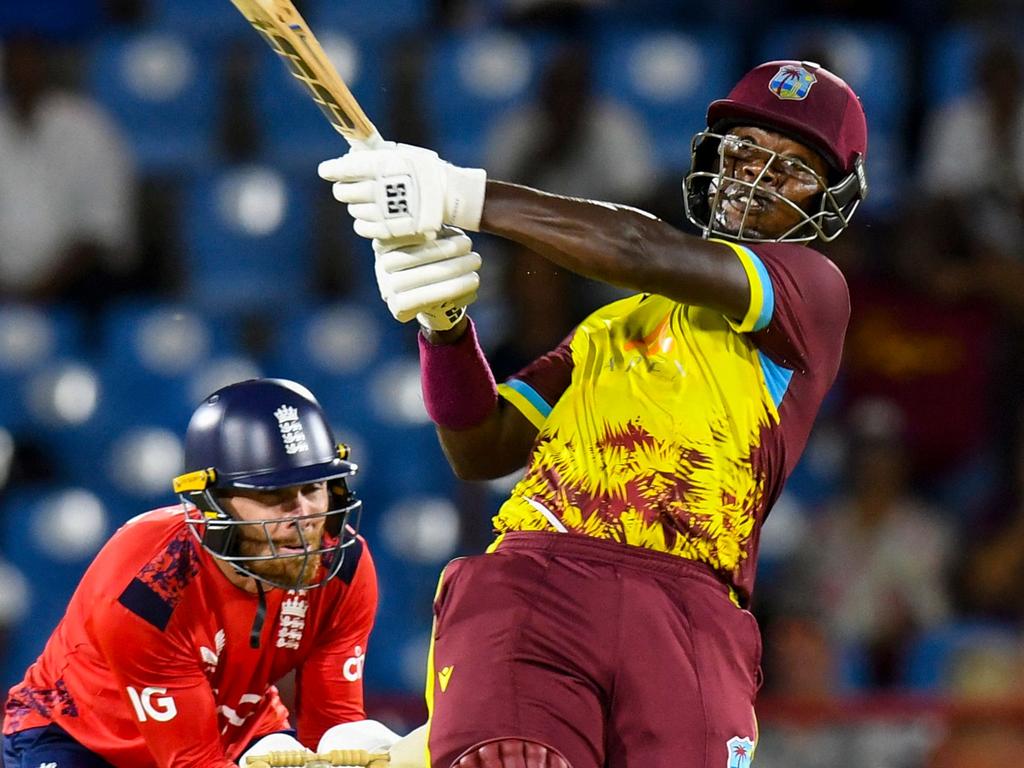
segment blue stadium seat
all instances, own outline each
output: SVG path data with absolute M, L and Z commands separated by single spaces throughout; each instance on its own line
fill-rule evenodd
M 903 193 L 909 180 L 909 171 L 903 133 L 895 130 L 889 130 L 879 126 L 869 126 L 868 151 L 866 169 L 869 191 L 867 198 L 863 204 L 863 211 L 877 217 L 893 216 L 899 212 Z
M 971 26 L 957 25 L 948 28 L 936 34 L 929 45 L 927 53 L 928 61 L 924 83 L 928 101 L 933 106 L 943 105 L 974 90 L 976 73 L 974 67 L 981 44 L 981 33 Z
M 978 74 L 976 66 L 991 34 L 981 27 L 967 24 L 951 26 L 937 33 L 932 39 L 926 51 L 927 60 L 924 79 L 925 92 L 930 105 L 941 106 L 978 89 Z M 1016 41 L 1018 52 L 1024 47 L 1024 35 L 1017 34 L 1012 39 Z M 999 30 L 1004 33 L 1010 30 Z
M 189 300 L 202 307 L 205 313 L 215 315 L 274 312 L 308 300 L 313 270 L 311 202 L 318 180 L 308 175 L 297 182 L 266 166 L 246 165 L 212 169 L 190 178 L 185 187 L 183 211 L 183 236 Z
M 392 41 L 397 37 L 407 33 L 420 31 L 429 25 L 433 8 L 429 0 L 388 0 L 384 2 L 377 0 L 317 0 L 307 4 L 308 10 L 305 17 L 319 39 L 321 27 L 334 27 L 341 29 L 361 39 L 386 39 Z
M 90 359 L 59 358 L 28 379 L 25 386 L 25 405 L 30 421 L 31 439 L 53 460 L 58 482 L 79 483 L 90 485 L 101 482 L 105 470 L 104 457 L 115 426 L 121 420 L 130 419 L 134 408 L 133 400 L 124 398 L 115 400 L 99 370 Z
M 289 71 L 278 55 L 267 47 L 260 56 L 258 70 L 254 78 L 256 107 L 265 138 L 264 150 L 267 161 L 275 165 L 279 164 L 314 177 L 318 162 L 344 153 L 349 149 L 345 139 L 334 130 L 304 87 Z M 346 28 L 325 27 L 316 29 L 317 38 L 363 109 L 382 134 L 387 137 L 383 94 L 385 90 L 379 51 L 374 45 L 351 36 Z
M 88 83 L 90 93 L 111 112 L 127 139 L 143 172 L 169 172 L 206 165 L 213 154 L 213 143 L 218 105 L 217 79 L 212 71 L 212 55 L 208 50 L 173 32 L 153 32 L 113 35 L 98 40 L 92 50 Z
M 101 380 L 105 395 L 102 428 L 95 430 L 93 435 L 71 435 L 67 441 L 94 441 L 88 460 L 70 463 L 81 470 L 75 479 L 91 478 L 109 490 L 111 502 L 117 502 L 127 515 L 134 515 L 148 508 L 174 502 L 170 480 L 182 470 L 182 440 L 191 414 L 204 397 L 228 383 L 261 375 L 262 371 L 250 358 L 239 354 L 235 327 L 221 319 L 210 317 L 183 305 L 134 301 L 113 306 L 104 316 L 102 347 L 99 357 Z
M 81 354 L 81 328 L 78 316 L 70 309 L 45 309 L 38 306 L 8 304 L 0 308 L 0 392 L 5 393 L 0 399 L 0 425 L 16 431 L 31 424 L 31 415 L 26 405 L 26 386 L 31 377 L 57 359 Z
M 103 444 L 100 466 L 95 478 L 101 483 L 111 507 L 111 518 L 118 524 L 132 517 L 145 511 L 179 502 L 172 489 L 172 479 L 184 471 L 183 460 L 184 434 L 159 425 L 139 423 L 132 426 L 112 430 Z
M 546 38 L 523 36 L 505 32 L 485 32 L 440 38 L 427 58 L 423 103 L 435 139 L 434 144 L 439 153 L 454 164 L 479 165 L 483 163 L 487 140 L 492 126 L 512 109 L 531 101 L 550 43 Z
M 4 660 L 3 679 L 6 683 L 16 682 L 41 651 L 49 634 L 63 615 L 68 601 L 90 561 L 109 536 L 114 528 L 105 499 L 87 489 L 68 486 L 57 487 L 24 486 L 11 489 L 0 509 L 0 537 L 3 558 L 21 572 L 29 586 L 28 613 L 12 631 L 9 652 Z
M 818 60 L 848 82 L 861 99 L 871 128 L 900 129 L 906 122 L 907 93 L 911 75 L 908 46 L 904 35 L 896 29 L 885 25 L 859 24 L 832 22 L 804 22 L 774 27 L 761 36 L 757 57 L 762 60 L 787 59 Z
M 354 302 L 337 302 L 308 307 L 296 307 L 280 316 L 267 358 L 268 366 L 274 375 L 329 384 L 348 380 L 361 381 L 391 355 L 415 351 L 416 339 L 415 331 L 401 326 L 391 320 L 383 305 L 365 305 Z
M 993 622 L 975 621 L 954 621 L 921 634 L 910 648 L 905 665 L 906 673 L 904 684 L 915 691 L 937 693 L 950 690 L 956 683 L 957 665 L 975 655 L 991 654 L 1018 663 L 1021 641 L 1020 631 L 1011 626 Z
M 254 33 L 242 14 L 229 2 L 209 2 L 209 0 L 149 0 L 149 19 L 152 27 L 174 31 L 193 41 L 206 42 L 222 41 L 229 38 L 241 38 Z
M 181 435 L 195 404 L 188 390 L 190 380 L 196 373 L 204 370 L 216 356 L 234 353 L 237 348 L 237 341 L 230 326 L 190 307 L 174 303 L 135 301 L 118 303 L 106 311 L 102 320 L 101 350 L 98 359 L 99 371 L 110 401 L 118 410 L 110 418 L 119 426 L 149 424 L 165 427 Z
M 21 3 L 17 2 L 7 2 L 0 4 L 0 38 L 28 32 L 50 40 L 82 40 L 93 34 L 103 21 L 103 10 L 101 0 L 48 0 L 44 2 Z
M 599 93 L 633 108 L 646 124 L 652 140 L 656 163 L 666 168 L 686 169 L 690 164 L 690 142 L 693 134 L 704 127 L 707 105 L 712 99 L 724 96 L 738 76 L 738 47 L 733 38 L 715 31 L 692 34 L 640 27 L 622 27 L 607 30 L 595 46 L 598 54 L 595 76 Z

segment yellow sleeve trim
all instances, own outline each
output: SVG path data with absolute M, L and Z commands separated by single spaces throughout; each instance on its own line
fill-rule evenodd
M 541 412 L 523 393 L 506 383 L 498 385 L 498 391 L 499 395 L 509 402 L 519 411 L 540 431 L 548 415 Z
M 757 256 L 749 249 L 737 243 L 714 238 L 710 240 L 728 246 L 738 257 L 745 271 L 750 289 L 750 304 L 741 322 L 727 316 L 726 319 L 737 333 L 746 333 L 761 330 L 770 323 L 774 304 L 771 292 L 770 278 Z M 769 285 L 765 285 L 765 280 L 769 280 Z

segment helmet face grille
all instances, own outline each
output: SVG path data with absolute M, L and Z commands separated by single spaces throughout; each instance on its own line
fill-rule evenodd
M 817 239 L 830 242 L 848 225 L 866 190 L 862 165 L 858 160 L 857 172 L 849 175 L 833 185 L 806 165 L 761 146 L 747 142 L 732 134 L 701 131 L 694 136 L 691 146 L 691 170 L 683 182 L 684 203 L 688 221 L 700 228 L 705 238 L 714 236 L 744 242 L 807 242 Z M 808 175 L 822 191 L 816 203 L 807 211 L 767 185 L 766 176 L 776 171 Z M 794 223 L 782 232 L 762 233 L 748 225 L 752 212 L 759 201 L 782 205 L 793 213 Z M 726 175 L 729 159 L 740 152 L 755 155 L 761 171 L 750 181 Z M 738 224 L 732 224 L 724 211 L 727 204 L 744 206 Z
M 270 587 L 288 590 L 305 590 L 317 588 L 328 582 L 340 571 L 346 549 L 355 541 L 361 517 L 362 502 L 349 492 L 343 480 L 329 482 L 331 500 L 327 510 L 309 515 L 280 517 L 254 521 L 237 519 L 221 506 L 213 492 L 209 489 L 183 495 L 185 523 L 204 550 L 218 560 L 228 564 L 238 573 Z M 307 532 L 319 528 L 317 541 Z

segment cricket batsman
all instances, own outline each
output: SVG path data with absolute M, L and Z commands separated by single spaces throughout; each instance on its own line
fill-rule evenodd
M 812 244 L 837 238 L 866 194 L 867 123 L 859 98 L 843 80 L 811 61 L 774 61 L 758 65 L 707 110 L 707 127 L 692 139 L 692 167 L 683 182 L 683 205 L 699 235 L 685 233 L 642 211 L 603 202 L 568 198 L 487 178 L 485 170 L 455 167 L 425 148 L 394 144 L 324 162 L 319 169 L 354 218 L 356 233 L 373 240 L 380 291 L 398 320 L 419 319 L 423 398 L 452 468 L 463 479 L 497 478 L 525 466 L 524 474 L 494 518 L 497 538 L 487 554 L 455 560 L 444 570 L 436 599 L 433 646 L 427 681 L 429 762 L 435 768 L 748 768 L 757 745 L 754 699 L 760 684 L 761 640 L 750 606 L 761 526 L 800 456 L 821 403 L 837 374 L 851 306 L 844 275 Z M 524 245 L 559 266 L 636 293 L 592 312 L 561 344 L 497 387 L 465 308 L 475 297 L 480 259 L 460 230 L 486 231 Z

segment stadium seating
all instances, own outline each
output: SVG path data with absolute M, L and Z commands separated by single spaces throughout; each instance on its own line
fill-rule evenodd
M 427 0 L 388 0 L 384 2 L 377 0 L 317 0 L 303 5 L 309 9 L 303 14 L 319 38 L 322 27 L 343 29 L 362 40 L 375 38 L 393 40 L 411 32 L 420 32 L 428 24 L 432 6 Z
M 548 38 L 518 35 L 500 30 L 460 35 L 451 35 L 438 39 L 428 57 L 424 74 L 423 106 L 434 135 L 434 148 L 449 161 L 466 166 L 483 164 L 487 139 L 492 127 L 512 110 L 530 101 L 551 42 Z
M 0 424 L 15 432 L 33 423 L 25 398 L 29 380 L 55 360 L 81 354 L 81 332 L 80 319 L 69 309 L 46 309 L 30 305 L 7 304 L 0 307 L 0 392 L 5 393 L 0 399 Z
M 908 45 L 902 34 L 894 28 L 883 25 L 809 21 L 772 27 L 761 38 L 757 57 L 762 60 L 783 59 L 798 59 L 815 61 L 827 67 L 848 82 L 861 98 L 870 126 L 891 129 L 901 128 L 906 122 L 907 94 L 911 75 Z
M 265 139 L 263 149 L 267 161 L 314 178 L 318 162 L 348 151 L 348 144 L 331 126 L 312 100 L 307 90 L 289 71 L 277 55 L 264 45 L 253 80 L 259 124 Z M 352 36 L 348 28 L 318 25 L 315 33 L 329 57 L 361 106 L 383 135 L 387 136 L 386 113 L 383 97 L 386 91 L 381 58 L 375 45 Z
M 28 585 L 27 613 L 9 638 L 9 652 L 3 660 L 0 683 L 6 686 L 19 680 L 27 667 L 41 651 L 48 635 L 59 621 L 78 582 L 92 558 L 106 540 L 113 529 L 105 501 L 92 491 L 76 486 L 26 486 L 5 495 L 0 506 L 0 537 L 2 557 L 21 572 Z
M 1000 33 L 1006 36 L 1005 42 L 1016 41 L 1018 53 L 1024 46 L 1024 35 L 1009 28 L 1000 30 L 987 29 L 979 25 L 965 24 L 954 24 L 940 31 L 932 37 L 927 48 L 923 87 L 929 104 L 935 106 L 943 105 L 978 88 L 976 64 L 987 42 L 996 38 Z
M 916 691 L 937 693 L 957 690 L 975 695 L 1000 695 L 1000 681 L 977 676 L 982 667 L 978 662 L 995 669 L 1013 669 L 1019 662 L 1022 634 L 1011 626 L 993 622 L 971 621 L 953 621 L 921 634 L 908 651 L 905 684 Z M 995 686 L 995 690 L 985 690 L 977 686 Z
M 311 198 L 318 181 L 315 176 L 292 180 L 271 167 L 259 165 L 215 167 L 189 178 L 185 188 L 183 211 L 183 240 L 189 297 L 207 313 L 219 315 L 276 312 L 307 301 L 313 272 Z
M 195 42 L 222 42 L 230 37 L 242 38 L 250 35 L 248 23 L 231 2 L 209 2 L 209 0 L 149 0 L 149 19 L 152 27 L 160 29 L 172 30 Z
M 606 29 L 596 43 L 596 89 L 598 93 L 634 109 L 643 120 L 649 131 L 656 163 L 664 169 L 687 169 L 690 163 L 690 142 L 694 133 L 703 128 L 709 99 L 726 93 L 738 75 L 738 47 L 734 39 L 716 31 L 706 31 L 698 34 L 674 32 L 661 28 L 620 26 Z
M 92 46 L 88 82 L 89 92 L 110 112 L 125 135 L 143 173 L 175 173 L 204 166 L 213 155 L 213 141 L 218 99 L 214 57 L 207 48 L 173 32 L 151 31 L 133 34 L 113 34 L 99 40 Z

